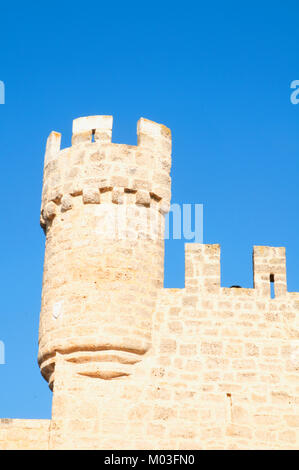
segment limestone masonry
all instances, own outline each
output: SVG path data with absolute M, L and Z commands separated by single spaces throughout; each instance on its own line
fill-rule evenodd
M 186 266 L 185 289 L 163 289 L 164 265 L 164 218 L 171 204 L 171 133 L 167 127 L 142 118 L 137 126 L 138 146 L 111 144 L 112 116 L 91 116 L 74 120 L 72 147 L 60 150 L 61 135 L 53 131 L 49 136 L 46 149 L 41 214 L 41 223 L 46 235 L 46 242 L 38 356 L 41 372 L 53 391 L 52 420 L 0 420 L 0 449 L 299 449 L 299 376 L 299 293 L 287 292 L 285 248 L 255 246 L 253 252 L 254 289 L 226 288 L 220 286 L 220 245 L 186 244 L 185 253 Z M 270 283 L 274 283 L 275 299 L 270 296 Z M 115 227 L 121 213 L 123 225 Z

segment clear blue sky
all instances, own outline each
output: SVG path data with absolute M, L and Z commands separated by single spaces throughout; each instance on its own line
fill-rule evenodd
M 290 103 L 290 82 L 299 78 L 299 54 L 298 1 L 227 1 L 207 2 L 141 1 L 38 2 L 2 2 L 0 9 L 0 79 L 6 83 L 6 105 L 0 105 L 1 251 L 1 287 L 0 338 L 6 345 L 6 365 L 0 365 L 0 417 L 23 418 L 49 418 L 51 413 L 51 393 L 40 375 L 36 360 L 44 246 L 44 235 L 39 226 L 39 217 L 44 151 L 47 136 L 53 129 L 63 133 L 63 146 L 70 145 L 72 119 L 80 116 L 111 113 L 114 117 L 113 142 L 136 144 L 136 123 L 141 116 L 166 124 L 173 132 L 173 203 L 204 203 L 204 242 L 222 244 L 222 286 L 238 285 L 252 287 L 252 245 L 287 246 L 288 290 L 299 290 L 298 197 L 299 107 Z M 172 241 L 166 245 L 166 287 L 183 286 L 183 241 Z

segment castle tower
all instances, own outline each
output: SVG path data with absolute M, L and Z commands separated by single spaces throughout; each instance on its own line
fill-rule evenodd
M 57 354 L 63 355 L 66 360 L 78 364 L 80 375 L 109 379 L 129 375 L 132 365 L 138 362 L 150 347 L 152 317 L 156 304 L 157 291 L 163 287 L 164 247 L 164 216 L 169 207 L 171 194 L 170 168 L 171 164 L 171 132 L 164 126 L 141 118 L 137 125 L 138 145 L 134 146 L 111 143 L 112 116 L 90 116 L 74 120 L 71 148 L 60 149 L 61 135 L 53 131 L 49 136 L 46 149 L 41 215 L 41 223 L 46 235 L 46 243 L 39 339 L 39 362 L 42 373 L 52 389 L 55 378 L 55 363 Z

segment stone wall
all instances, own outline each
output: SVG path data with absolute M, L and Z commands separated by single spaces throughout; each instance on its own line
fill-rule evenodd
M 0 450 L 48 450 L 49 446 L 49 434 L 50 420 L 34 420 L 12 419 L 0 419 Z

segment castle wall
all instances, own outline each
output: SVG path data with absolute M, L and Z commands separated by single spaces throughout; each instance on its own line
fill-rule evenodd
M 299 327 L 299 293 L 287 293 L 285 255 L 284 248 L 254 247 L 254 289 L 220 288 L 220 249 L 218 245 L 186 245 L 186 288 L 182 290 L 166 289 L 162 293 L 157 313 L 160 318 L 160 328 L 156 327 L 157 373 L 161 375 L 160 389 L 168 392 L 160 406 L 160 427 L 161 437 L 169 436 L 173 446 L 181 447 L 237 449 L 268 448 L 298 448 L 299 440 Z M 275 299 L 270 298 L 270 276 L 274 277 Z
M 51 441 L 52 448 L 70 448 L 135 449 L 297 449 L 299 442 L 299 410 L 298 349 L 299 343 L 298 326 L 299 294 L 286 292 L 285 257 L 284 248 L 254 247 L 254 267 L 255 289 L 220 288 L 220 249 L 218 245 L 187 244 L 186 249 L 186 289 L 161 289 L 153 327 L 153 346 L 129 377 L 110 380 L 101 380 L 79 376 L 79 365 L 71 364 L 60 355 L 57 363 L 53 405 L 53 421 L 55 425 Z M 275 299 L 270 298 L 270 276 L 279 279 L 275 284 Z

